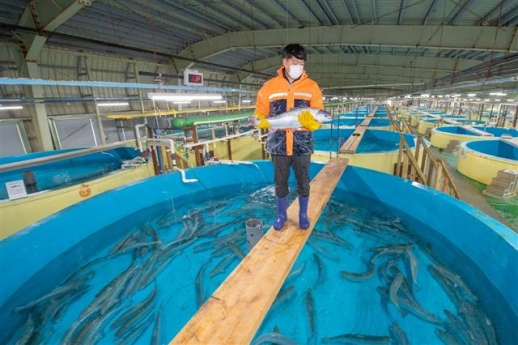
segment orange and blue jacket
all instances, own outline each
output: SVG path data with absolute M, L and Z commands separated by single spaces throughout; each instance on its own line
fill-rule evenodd
M 305 71 L 299 79 L 290 84 L 284 75 L 284 68 L 280 67 L 277 72 L 278 75 L 266 82 L 258 92 L 257 96 L 255 114 L 270 117 L 276 116 L 295 108 L 311 107 L 324 109 L 321 89 L 316 82 L 308 77 Z M 277 155 L 309 155 L 313 153 L 313 139 L 312 132 L 304 129 L 286 129 L 268 133 L 267 150 L 270 154 Z

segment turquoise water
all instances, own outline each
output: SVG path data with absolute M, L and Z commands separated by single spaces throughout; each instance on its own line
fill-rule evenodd
M 384 140 L 380 138 L 372 137 L 366 135 L 362 140 L 355 153 L 373 153 L 380 152 L 397 150 L 399 146 L 399 142 L 388 140 Z M 330 138 L 326 138 L 314 137 L 314 151 L 327 151 L 338 152 L 340 147 L 347 141 L 348 137 L 340 137 L 334 136 L 331 141 Z
M 202 304 L 236 266 L 247 251 L 245 223 L 251 217 L 263 219 L 267 231 L 273 219 L 275 198 L 272 186 L 250 185 L 237 190 L 212 190 L 143 210 L 100 231 L 63 254 L 24 285 L 0 310 L 3 327 L 0 342 L 12 344 L 19 340 L 29 343 L 57 344 L 63 342 L 93 344 L 158 344 L 170 341 Z M 352 343 L 388 343 L 393 340 L 397 343 L 432 344 L 440 343 L 439 337 L 444 330 L 453 336 L 493 342 L 495 336 L 503 344 L 512 342 L 516 321 L 499 294 L 475 267 L 443 237 L 428 238 L 429 229 L 417 220 L 398 214 L 382 203 L 337 190 L 333 195 L 271 309 L 257 333 L 257 337 L 275 331 L 299 344 L 342 343 L 345 338 Z M 450 280 L 433 277 L 431 266 L 451 273 Z M 332 341 L 339 335 L 342 340 Z M 452 312 L 449 318 L 444 311 Z

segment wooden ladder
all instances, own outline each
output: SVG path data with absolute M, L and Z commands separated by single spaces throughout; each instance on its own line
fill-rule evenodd
M 430 150 L 421 134 L 417 135 L 415 154 L 413 154 L 411 149 L 403 134 L 400 134 L 399 149 L 397 162 L 394 169 L 394 175 L 407 179 L 421 183 L 459 199 L 459 194 L 447 169 L 443 160 L 439 158 L 435 157 L 434 153 Z

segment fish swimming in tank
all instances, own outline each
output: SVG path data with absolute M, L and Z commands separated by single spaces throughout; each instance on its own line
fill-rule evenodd
M 332 120 L 332 115 L 327 111 L 316 108 L 307 107 L 305 108 L 295 108 L 289 111 L 272 117 L 268 117 L 257 115 L 251 120 L 254 124 L 254 126 L 263 129 L 268 129 L 271 131 L 275 131 L 279 129 L 293 129 L 305 127 L 305 123 L 301 123 L 301 119 L 309 119 L 313 123 L 317 122 L 321 124 Z

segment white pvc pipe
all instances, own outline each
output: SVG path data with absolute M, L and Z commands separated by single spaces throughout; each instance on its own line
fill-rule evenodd
M 143 151 L 142 143 L 140 139 L 142 138 L 140 134 L 140 128 L 146 126 L 146 124 L 137 124 L 136 126 L 135 124 L 136 140 L 137 138 L 138 147 L 140 152 L 144 152 Z
M 181 175 L 182 179 L 182 182 L 187 183 L 199 182 L 198 181 L 197 179 L 187 179 L 185 173 L 185 171 L 179 168 L 175 167 L 174 170 L 179 171 Z
M 253 134 L 259 130 L 255 129 L 250 131 L 249 131 L 232 135 L 225 136 L 225 137 L 212 140 L 205 141 L 194 143 L 184 145 L 185 148 L 191 148 L 197 146 L 213 143 L 221 141 L 226 141 L 229 139 L 245 136 L 247 136 Z
M 172 139 L 168 139 L 162 138 L 164 139 L 158 138 L 143 138 L 139 139 L 139 148 L 142 144 L 142 142 L 146 142 L 151 145 L 158 146 L 169 146 L 173 161 L 173 164 L 176 165 L 175 153 L 174 142 Z
M 179 171 L 181 175 L 182 179 L 182 182 L 187 183 L 199 182 L 198 181 L 197 179 L 190 179 L 186 178 L 185 171 L 177 167 L 176 166 L 176 160 L 175 153 L 174 142 L 172 139 L 158 138 L 143 138 L 138 141 L 141 142 L 146 142 L 151 145 L 158 146 L 169 146 L 170 150 L 169 150 L 172 157 L 173 165 L 173 170 Z

